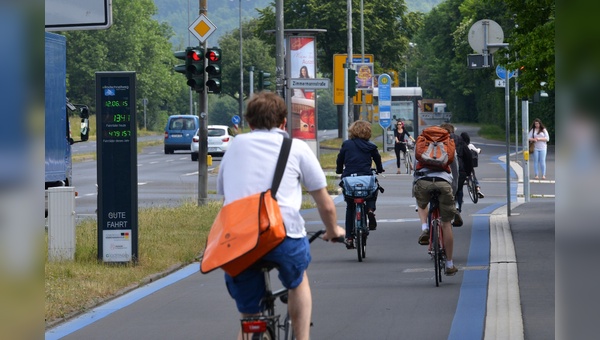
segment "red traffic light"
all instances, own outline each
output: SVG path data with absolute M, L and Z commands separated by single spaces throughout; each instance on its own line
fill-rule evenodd
M 200 61 L 201 59 L 200 53 L 196 50 L 190 50 L 189 52 L 188 50 L 187 58 L 189 58 L 193 60 L 194 61 Z
M 205 56 L 209 61 L 213 62 L 217 62 L 220 60 L 221 56 L 220 57 L 220 52 L 216 50 L 208 50 Z

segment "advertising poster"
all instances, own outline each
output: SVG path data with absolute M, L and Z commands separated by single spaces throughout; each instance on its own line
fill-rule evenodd
M 296 88 L 292 90 L 292 96 L 291 100 L 292 106 L 292 137 L 300 139 L 311 140 L 316 139 L 316 94 L 314 89 L 308 89 Z M 316 73 L 315 66 L 315 37 L 290 37 L 290 78 L 315 78 Z
M 357 87 L 356 85 L 357 90 L 365 90 L 373 88 L 373 76 L 374 78 L 373 69 L 373 63 L 355 63 L 355 69 L 357 73 Z

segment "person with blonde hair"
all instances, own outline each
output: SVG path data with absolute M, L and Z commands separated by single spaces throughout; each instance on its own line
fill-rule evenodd
M 352 123 L 348 130 L 349 139 L 343 142 L 336 161 L 336 173 L 341 174 L 343 178 L 354 174 L 358 176 L 368 175 L 372 175 L 372 163 L 375 163 L 377 173 L 383 173 L 384 171 L 380 155 L 376 145 L 370 141 L 371 135 L 371 124 L 366 121 L 359 120 Z M 347 247 L 352 250 L 354 241 L 353 230 L 353 223 L 355 215 L 355 208 L 353 199 L 345 197 L 347 205 L 345 226 L 346 230 Z M 377 191 L 366 199 L 369 230 L 375 230 L 377 226 L 374 212 L 376 209 Z

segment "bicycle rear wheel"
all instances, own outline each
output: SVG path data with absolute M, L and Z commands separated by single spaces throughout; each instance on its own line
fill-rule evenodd
M 366 210 L 363 210 L 362 217 L 362 222 L 363 220 L 362 227 L 362 241 L 360 245 L 361 247 L 361 254 L 362 258 L 366 258 L 366 246 L 368 234 L 367 227 L 367 217 Z
M 363 238 L 363 231 L 361 228 L 357 228 L 355 235 L 355 244 L 357 251 L 358 261 L 362 263 L 363 257 L 362 258 L 363 243 L 364 239 Z
M 475 184 L 472 177 L 474 175 L 470 174 L 472 175 L 467 176 L 466 182 L 468 190 L 469 195 L 474 204 L 475 204 L 478 202 L 478 198 L 477 191 Z
M 432 221 L 430 229 L 431 237 L 431 242 L 433 254 L 434 270 L 436 287 L 438 287 L 441 280 L 441 270 L 440 263 L 441 253 L 439 241 L 439 232 L 438 219 Z

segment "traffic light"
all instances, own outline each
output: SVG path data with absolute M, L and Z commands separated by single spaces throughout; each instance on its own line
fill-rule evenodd
M 270 73 L 262 71 L 259 71 L 259 78 L 258 85 L 259 91 L 261 91 L 267 88 L 271 85 L 271 83 L 268 79 L 271 75 Z
M 196 92 L 204 92 L 204 61 L 203 57 L 202 48 L 198 46 L 199 47 L 188 47 L 186 50 L 186 75 L 188 79 L 187 84 L 189 86 Z
M 353 97 L 355 96 L 357 92 L 356 88 L 357 86 L 356 71 L 352 69 L 348 69 L 348 81 L 347 85 L 348 91 L 348 95 L 349 97 Z
M 189 79 L 188 75 L 187 74 L 187 68 L 186 64 L 180 64 L 174 66 L 174 70 L 179 73 L 185 74 L 187 79 Z M 174 56 L 178 59 L 182 60 L 186 63 L 187 55 L 187 49 L 184 51 L 178 51 L 174 52 Z
M 206 52 L 205 56 L 208 62 L 206 69 L 207 77 L 206 86 L 209 92 L 216 94 L 221 93 L 221 52 L 222 50 L 218 48 L 209 48 Z

